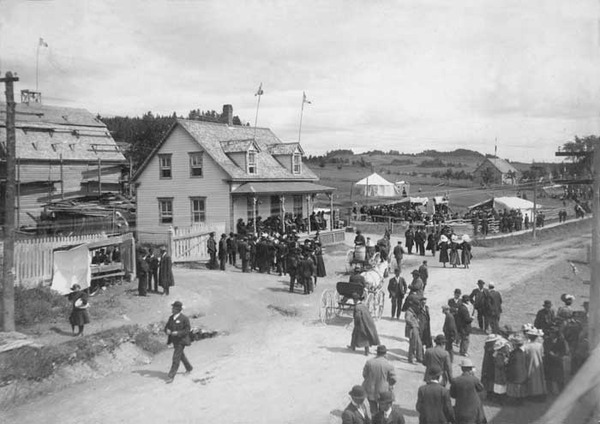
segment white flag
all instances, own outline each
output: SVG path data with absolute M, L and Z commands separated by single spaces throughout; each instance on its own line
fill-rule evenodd
M 262 82 L 261 82 L 259 87 L 256 93 L 255 92 L 255 96 L 259 96 L 264 94 L 264 91 L 262 89 Z
M 303 103 L 313 104 L 312 103 L 312 102 L 308 100 L 306 95 L 304 91 L 303 93 Z
M 48 44 L 43 40 L 44 39 L 40 37 L 39 40 L 39 46 L 44 47 L 48 47 Z

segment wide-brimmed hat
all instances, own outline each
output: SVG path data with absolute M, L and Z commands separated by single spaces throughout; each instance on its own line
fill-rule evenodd
M 495 283 L 491 282 L 488 283 L 488 288 L 492 289 L 495 288 Z
M 463 358 L 460 362 L 460 367 L 463 368 L 473 368 L 474 366 L 470 358 Z
M 490 334 L 486 337 L 485 342 L 486 343 L 495 342 L 501 338 L 499 335 L 495 334 Z
M 378 346 L 377 347 L 377 355 L 383 355 L 387 353 L 387 349 L 385 345 L 380 345 Z
M 414 270 L 410 273 L 413 275 L 419 275 L 419 271 L 415 269 L 416 270 Z
M 464 234 L 462 237 L 462 241 L 465 242 L 469 243 L 471 240 L 469 235 L 468 234 Z
M 349 393 L 349 395 L 353 398 L 365 399 L 366 397 L 366 392 L 364 388 L 360 385 L 355 385 Z
M 441 235 L 440 238 L 440 242 L 447 242 L 448 240 L 448 239 L 445 235 Z
M 485 285 L 485 281 L 481 279 L 480 278 L 477 282 L 478 285 Z
M 381 405 L 381 403 L 392 403 L 394 399 L 394 396 L 392 392 L 390 391 L 380 392 L 379 395 L 378 401 Z

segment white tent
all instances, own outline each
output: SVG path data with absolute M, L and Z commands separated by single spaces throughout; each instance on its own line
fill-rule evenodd
M 497 197 L 492 199 L 481 202 L 469 207 L 471 209 L 491 203 L 492 206 L 496 211 L 501 212 L 505 209 L 509 211 L 513 209 L 520 210 L 523 216 L 528 215 L 531 220 L 534 205 L 533 202 L 523 199 L 516 197 Z M 538 210 L 542 206 L 538 204 Z
M 398 195 L 396 187 L 394 184 L 386 180 L 375 172 L 373 174 L 355 183 L 356 192 L 360 195 L 372 197 L 394 197 Z

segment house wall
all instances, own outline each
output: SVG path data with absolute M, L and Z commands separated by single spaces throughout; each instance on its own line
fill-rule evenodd
M 141 242 L 158 243 L 164 243 L 167 239 L 167 234 L 171 225 L 175 227 L 189 227 L 192 223 L 190 197 L 206 197 L 206 224 L 225 225 L 226 232 L 230 232 L 230 184 L 224 181 L 229 177 L 207 154 L 203 154 L 203 177 L 190 177 L 189 153 L 203 150 L 182 127 L 176 126 L 157 153 L 152 158 L 137 180 L 137 224 L 138 238 Z M 160 224 L 159 219 L 159 198 L 173 198 L 173 224 Z M 171 154 L 172 174 L 172 179 L 159 179 L 159 154 Z
M 274 155 L 275 159 L 289 172 L 292 173 L 292 155 Z
M 482 175 L 486 169 L 491 169 L 493 174 L 493 179 L 490 183 L 497 184 L 502 183 L 502 174 L 495 166 L 488 162 L 486 162 L 479 167 L 474 173 L 474 179 L 478 182 L 483 183 Z

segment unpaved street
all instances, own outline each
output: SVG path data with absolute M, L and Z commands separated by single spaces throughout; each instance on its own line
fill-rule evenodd
M 306 297 L 298 290 L 292 295 L 287 292 L 287 278 L 274 275 L 243 274 L 236 269 L 227 272 L 181 269 L 174 270 L 177 283 L 169 299 L 165 298 L 163 311 L 148 311 L 149 319 L 168 315 L 168 302 L 179 298 L 191 310 L 207 314 L 199 320 L 205 326 L 225 331 L 228 335 L 193 343 L 185 352 L 195 368 L 190 377 L 179 374 L 172 385 L 164 384 L 173 351 L 169 350 L 156 356 L 152 363 L 104 378 L 75 386 L 8 411 L 0 422 L 18 423 L 226 423 L 335 423 L 348 401 L 347 393 L 352 385 L 361 383 L 365 355 L 347 351 L 351 329 L 349 316 L 327 326 L 318 322 L 318 305 L 321 292 L 348 278 L 335 273 L 343 271 L 347 248 L 331 247 L 326 257 L 328 277 L 320 280 L 314 294 Z M 475 248 L 471 269 L 445 269 L 431 256 L 425 257 L 430 263 L 430 279 L 426 293 L 431 313 L 433 335 L 441 331 L 440 307 L 457 287 L 469 292 L 479 278 L 495 282 L 499 292 L 508 292 L 512 286 L 533 280 L 553 265 L 581 255 L 590 238 L 575 235 L 562 237 L 542 244 L 495 248 Z M 388 320 L 390 303 L 386 303 L 383 319 L 377 323 L 382 342 L 389 348 L 389 356 L 400 377 L 395 389 L 396 401 L 404 409 L 407 424 L 419 422 L 414 409 L 417 388 L 422 382 L 423 366 L 407 364 L 403 321 Z M 413 255 L 406 258 L 403 276 L 409 281 L 409 271 L 417 267 L 423 257 Z M 480 347 L 484 336 L 474 336 L 472 342 L 474 364 L 481 364 Z M 499 413 L 499 408 L 487 407 L 490 422 L 518 422 L 513 418 L 491 420 Z M 284 308 L 290 315 L 280 313 L 268 305 Z M 557 301 L 560 293 L 548 294 Z M 145 318 L 140 316 L 132 318 L 137 322 Z

